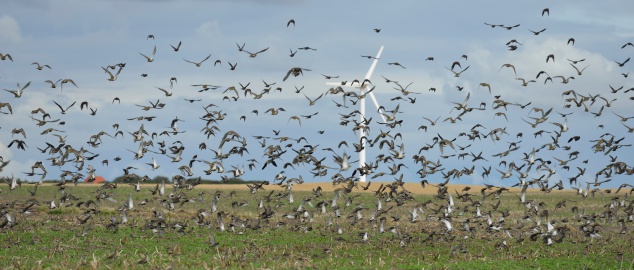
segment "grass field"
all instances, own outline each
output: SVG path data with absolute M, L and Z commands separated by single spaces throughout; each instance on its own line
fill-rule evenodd
M 82 269 L 93 268 L 134 269 L 138 268 L 183 269 L 269 268 L 326 269 L 515 269 L 519 268 L 540 269 L 584 268 L 631 269 L 634 262 L 633 239 L 630 227 L 632 206 L 623 193 L 583 198 L 571 192 L 545 193 L 530 189 L 526 200 L 530 205 L 520 203 L 517 190 L 497 192 L 498 188 L 486 189 L 484 200 L 478 186 L 463 192 L 464 186 L 449 186 L 448 193 L 438 196 L 437 187 L 408 184 L 396 187 L 390 199 L 388 189 L 376 195 L 380 185 L 386 186 L 391 183 L 372 183 L 366 192 L 355 187 L 347 194 L 330 183 L 306 184 L 292 186 L 292 204 L 286 190 L 278 186 L 267 185 L 253 195 L 245 185 L 199 185 L 191 190 L 174 190 L 167 184 L 166 195 L 150 194 L 156 186 L 143 185 L 138 193 L 131 185 L 119 184 L 116 189 L 99 189 L 99 185 L 66 186 L 64 192 L 77 198 L 60 201 L 64 196 L 57 186 L 40 185 L 34 197 L 30 195 L 35 185 L 26 185 L 11 191 L 4 187 L 0 197 L 2 212 L 0 234 L 0 269 Z M 379 199 L 385 212 L 374 215 Z M 110 195 L 114 201 L 96 198 L 105 193 Z M 332 208 L 336 187 L 341 195 Z M 322 186 L 321 196 L 317 196 L 311 191 Z M 218 197 L 215 212 L 212 206 L 213 197 Z M 455 205 L 449 208 L 449 193 Z M 50 209 L 51 201 L 55 201 L 56 208 Z M 127 205 L 130 196 L 134 206 Z M 85 206 L 89 199 L 96 203 Z M 128 222 L 122 223 L 123 212 Z M 412 222 L 412 212 L 418 213 Z M 218 216 L 222 217 L 223 231 Z M 445 221 L 453 226 L 450 231 Z M 320 202 L 325 205 L 323 214 Z

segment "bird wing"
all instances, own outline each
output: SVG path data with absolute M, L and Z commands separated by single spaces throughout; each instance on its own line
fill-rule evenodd
M 207 57 L 200 62 L 201 63 L 209 59 L 211 55 L 210 53 Z
M 291 68 L 287 73 L 283 79 L 283 81 L 286 81 L 293 71 L 295 69 Z

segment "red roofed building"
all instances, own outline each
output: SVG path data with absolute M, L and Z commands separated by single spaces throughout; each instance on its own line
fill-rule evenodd
M 93 180 L 92 183 L 104 183 L 105 181 L 105 179 L 103 177 L 99 176 L 95 176 L 94 182 Z M 90 176 L 88 176 L 84 181 L 84 183 L 91 183 L 90 178 Z

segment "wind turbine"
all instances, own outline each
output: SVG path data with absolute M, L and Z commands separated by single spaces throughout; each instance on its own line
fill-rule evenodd
M 370 79 L 380 57 L 383 50 L 384 46 L 381 46 L 368 71 L 365 76 L 364 81 L 360 83 L 355 81 L 356 82 L 346 82 L 345 84 L 337 83 L 327 83 L 327 85 L 332 85 L 354 87 L 359 89 L 360 119 L 361 125 L 364 125 L 365 117 L 365 98 L 368 88 L 371 83 L 365 83 L 365 81 Z M 359 168 L 363 168 L 366 164 L 366 154 L 365 156 L 366 148 L 366 140 L 361 140 L 362 149 L 359 153 Z M 377 110 L 380 110 L 380 107 L 375 97 L 373 92 L 369 92 L 368 94 L 371 98 Z M 359 138 L 365 137 L 365 129 L 361 128 L 359 131 Z M 366 175 L 364 174 L 359 177 L 359 182 L 366 182 Z M 380 115 L 383 121 L 383 122 L 387 122 L 385 117 L 382 113 Z

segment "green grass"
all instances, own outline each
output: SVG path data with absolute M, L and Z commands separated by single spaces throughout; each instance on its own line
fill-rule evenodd
M 503 226 L 511 232 L 511 239 L 502 232 L 487 232 L 486 218 L 474 218 L 475 207 L 469 207 L 461 216 L 457 215 L 469 202 L 456 201 L 457 211 L 450 217 L 455 230 L 445 234 L 444 225 L 435 217 L 426 218 L 436 206 L 431 206 L 417 222 L 411 224 L 408 212 L 419 202 L 430 200 L 439 205 L 446 204 L 446 200 L 421 195 L 399 207 L 393 202 L 384 202 L 384 208 L 395 207 L 387 213 L 386 229 L 397 225 L 401 235 L 386 232 L 382 234 L 368 220 L 377 198 L 371 193 L 361 193 L 348 208 L 344 208 L 345 198 L 339 201 L 342 217 L 333 220 L 343 228 L 343 234 L 337 234 L 335 227 L 327 227 L 327 221 L 333 212 L 321 214 L 318 209 L 305 205 L 314 215 L 314 222 L 286 219 L 283 214 L 290 212 L 305 198 L 311 197 L 310 192 L 294 192 L 295 202 L 289 205 L 287 198 L 265 204 L 274 208 L 275 214 L 267 221 L 261 221 L 259 229 L 228 229 L 232 216 L 251 225 L 263 210 L 257 208 L 257 199 L 269 193 L 261 190 L 254 195 L 239 190 L 234 198 L 221 198 L 217 208 L 225 213 L 226 232 L 218 231 L 215 212 L 205 218 L 209 226 L 195 225 L 196 213 L 200 208 L 209 211 L 214 190 L 205 190 L 204 202 L 186 203 L 172 211 L 163 208 L 158 195 L 154 200 L 146 187 L 137 193 L 130 187 L 121 185 L 113 192 L 117 202 L 99 201 L 98 210 L 88 222 L 93 227 L 82 237 L 85 224 L 79 224 L 77 217 L 82 216 L 86 208 L 73 206 L 49 209 L 45 201 L 62 197 L 56 187 L 40 185 L 36 198 L 42 205 L 34 207 L 36 213 L 25 215 L 20 213 L 25 201 L 32 198 L 26 190 L 29 186 L 0 194 L 1 203 L 14 202 L 14 207 L 4 209 L 16 218 L 17 222 L 12 228 L 0 228 L 0 269 L 40 268 L 44 269 L 101 268 L 130 269 L 143 268 L 163 268 L 224 269 L 228 268 L 319 269 L 515 269 L 520 268 L 533 269 L 598 268 L 611 269 L 632 268 L 634 259 L 631 230 L 622 235 L 616 219 L 626 218 L 623 208 L 615 210 L 617 217 L 612 223 L 602 216 L 613 197 L 601 196 L 583 199 L 571 193 L 529 193 L 529 200 L 543 203 L 558 226 L 567 226 L 569 230 L 562 242 L 548 246 L 539 239 L 531 242 L 528 231 L 535 223 L 521 219 L 528 213 L 514 194 L 502 193 L 499 210 L 510 209 L 510 216 L 506 218 Z M 597 214 L 595 221 L 600 227 L 601 238 L 589 238 L 578 229 L 583 222 L 569 210 L 573 205 L 583 209 L 586 215 Z M 168 226 L 176 223 L 187 224 L 187 228 L 181 234 L 171 227 L 165 228 L 161 234 L 145 228 L 155 210 L 162 210 Z M 119 209 L 127 199 L 131 193 L 135 201 L 135 210 L 128 211 L 128 224 L 119 225 L 117 232 L 106 228 L 111 216 L 121 219 Z M 84 186 L 66 187 L 66 192 L 78 197 L 80 202 L 95 198 L 97 186 Z M 357 202 L 368 208 L 362 211 L 364 218 L 352 226 L 348 217 Z M 490 206 L 496 203 L 491 195 L 481 206 L 482 213 L 490 212 L 495 221 L 502 215 Z M 460 223 L 468 218 L 477 232 L 470 233 L 461 230 Z M 329 202 L 334 194 L 324 193 L 324 198 L 312 198 L 313 205 L 323 199 Z M 232 208 L 232 201 L 249 201 L 249 206 Z M 184 192 L 191 198 L 198 198 L 199 189 Z M 519 243 L 515 240 L 516 232 L 524 232 L 524 241 Z M 555 205 L 563 199 L 568 201 L 567 206 L 555 210 Z M 211 234 L 215 236 L 219 246 L 212 247 L 209 242 Z M 369 241 L 363 242 L 359 234 L 368 231 Z M 138 205 L 143 198 L 151 201 L 145 206 Z M 400 216 L 400 221 L 392 221 L 391 214 Z M 278 229 L 274 228 L 278 222 L 284 222 Z M 147 255 L 147 262 L 141 261 Z

